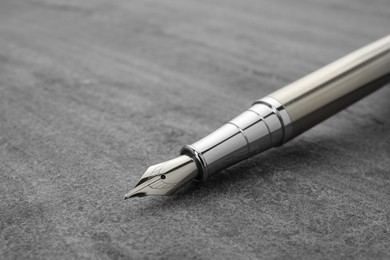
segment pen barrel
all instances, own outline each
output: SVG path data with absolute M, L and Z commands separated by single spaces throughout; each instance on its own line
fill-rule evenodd
M 269 95 L 272 98 L 283 104 L 291 119 L 290 134 L 286 137 L 285 141 L 293 138 L 353 103 L 369 94 L 389 82 L 390 78 L 390 35 L 389 35 L 358 50 L 324 67 L 289 85 Z
M 387 36 L 344 57 L 275 92 L 264 98 L 257 101 L 246 111 L 204 138 L 193 144 L 184 146 L 180 153 L 192 157 L 197 164 L 199 174 L 197 179 L 205 180 L 211 175 L 236 163 L 263 151 L 282 144 L 298 135 L 377 89 L 390 81 L 390 36 Z

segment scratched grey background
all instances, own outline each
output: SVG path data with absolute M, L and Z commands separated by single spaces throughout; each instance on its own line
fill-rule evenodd
M 390 33 L 390 2 L 386 0 L 332 0 L 316 1 L 248 0 L 153 0 L 132 1 L 0 0 L 0 259 L 7 259 L 322 259 L 390 259 L 390 90 L 387 86 L 284 146 L 248 160 L 223 172 L 206 183 L 190 185 L 176 195 L 168 198 L 147 198 L 123 201 L 123 197 L 149 165 L 175 157 L 183 144 L 192 143 L 244 110 L 255 100 L 357 48 Z

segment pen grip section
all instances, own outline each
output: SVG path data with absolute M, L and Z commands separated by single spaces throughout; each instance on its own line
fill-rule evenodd
M 181 153 L 191 156 L 197 163 L 200 172 L 199 179 L 204 181 L 211 175 L 234 164 L 263 151 L 282 143 L 284 138 L 284 124 L 279 112 L 275 107 L 265 102 L 255 104 L 247 110 L 207 136 L 191 145 L 183 146 Z

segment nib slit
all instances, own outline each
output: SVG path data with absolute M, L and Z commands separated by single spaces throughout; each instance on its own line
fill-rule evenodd
M 136 197 L 142 197 L 152 195 L 158 196 L 171 195 L 183 186 L 187 182 L 197 177 L 198 173 L 196 164 L 193 159 L 186 155 L 182 155 L 177 158 L 149 167 L 132 190 L 125 195 L 125 199 Z

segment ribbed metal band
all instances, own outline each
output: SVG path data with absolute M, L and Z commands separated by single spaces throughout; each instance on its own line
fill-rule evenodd
M 191 145 L 187 145 L 182 148 L 181 153 L 191 156 L 197 163 L 199 170 L 199 180 L 205 180 L 211 175 L 236 163 L 263 151 L 275 146 L 281 145 L 289 134 L 290 119 L 287 112 L 281 104 L 272 98 L 267 97 L 255 102 L 249 109 L 227 123 L 206 137 Z

